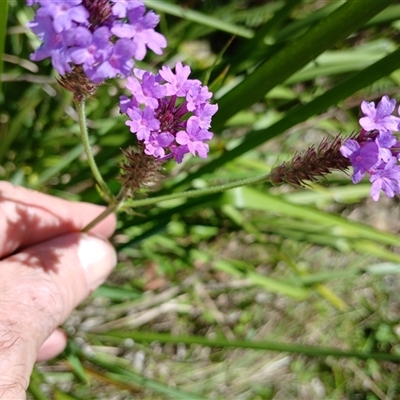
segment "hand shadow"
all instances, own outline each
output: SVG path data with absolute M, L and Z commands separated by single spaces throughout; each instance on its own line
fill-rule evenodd
M 63 247 L 67 247 L 76 242 L 77 236 L 72 236 L 63 241 L 61 247 L 58 243 L 56 247 L 48 246 L 45 251 L 45 254 L 38 254 L 35 250 L 35 255 L 29 251 L 29 247 L 56 237 L 70 233 L 78 232 L 72 220 L 63 218 L 47 209 L 44 204 L 42 207 L 37 204 L 32 203 L 28 200 L 18 200 L 7 197 L 6 193 L 0 192 L 0 207 L 2 202 L 9 201 L 15 203 L 15 208 L 12 213 L 16 216 L 12 219 L 8 219 L 6 230 L 4 233 L 4 243 L 0 244 L 3 249 L 3 256 L 0 261 L 5 259 L 12 255 L 21 252 L 23 249 L 26 256 L 22 261 L 26 266 L 43 268 L 57 272 L 57 266 L 59 263 L 59 254 Z M 52 218 L 42 219 L 34 210 L 42 210 Z M 20 246 L 20 241 L 16 238 L 24 238 L 24 244 Z M 50 233 L 53 231 L 57 232 L 54 236 Z M 38 238 L 46 238 L 41 240 Z M 43 258 L 43 263 L 40 262 Z

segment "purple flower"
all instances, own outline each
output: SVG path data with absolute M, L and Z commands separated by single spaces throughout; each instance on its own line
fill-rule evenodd
M 161 158 L 165 156 L 165 149 L 172 144 L 174 140 L 174 136 L 167 132 L 155 133 L 154 131 L 149 137 L 146 143 L 145 153 L 148 155 L 152 155 L 156 158 Z
M 375 142 L 371 142 L 363 143 L 361 147 L 360 144 L 355 140 L 349 139 L 341 146 L 340 151 L 344 157 L 349 158 L 354 170 L 352 178 L 353 183 L 357 183 L 364 177 L 365 173 L 369 170 L 379 162 L 378 153 L 379 155 L 379 150 L 378 146 Z
M 400 118 L 391 115 L 395 109 L 396 103 L 396 99 L 391 99 L 387 96 L 383 96 L 376 108 L 374 102 L 369 103 L 365 101 L 362 102 L 361 107 L 365 117 L 360 118 L 359 122 L 362 127 L 365 131 L 369 131 L 377 129 L 381 132 L 384 131 L 397 131 L 400 122 Z
M 204 143 L 205 140 L 209 140 L 213 137 L 213 133 L 206 130 L 200 128 L 198 120 L 195 116 L 191 116 L 187 122 L 186 131 L 181 131 L 177 132 L 176 137 L 176 142 L 181 145 L 187 146 L 188 151 L 194 155 L 198 154 L 202 158 L 206 158 L 209 149 L 208 145 Z
M 154 115 L 154 110 L 149 107 L 145 107 L 143 111 L 139 108 L 134 107 L 127 110 L 127 113 L 131 120 L 126 122 L 126 125 L 129 126 L 132 133 L 136 133 L 138 140 L 148 141 L 151 133 L 158 131 L 160 127 L 160 123 L 158 119 Z
M 143 2 L 139 0 L 117 0 L 119 1 L 115 1 L 112 7 L 112 14 L 119 18 L 124 18 L 127 16 L 127 12 L 134 9 L 135 8 L 141 7 L 143 6 Z
M 31 56 L 32 60 L 37 61 L 50 57 L 54 67 L 60 75 L 71 72 L 75 66 L 80 66 L 79 70 L 94 83 L 100 83 L 106 79 L 118 76 L 126 77 L 131 74 L 134 64 L 134 58 L 141 60 L 146 56 L 147 47 L 157 54 L 162 54 L 162 49 L 167 46 L 164 36 L 153 30 L 159 21 L 159 17 L 152 11 L 146 13 L 146 9 L 142 1 L 136 0 L 109 1 L 103 0 L 94 2 L 86 0 L 67 0 L 61 1 L 27 0 L 28 5 L 39 4 L 34 21 L 27 24 L 36 35 L 44 42 Z
M 156 77 L 151 73 L 146 71 L 144 74 L 141 74 L 142 84 L 136 79 L 128 76 L 126 88 L 130 91 L 136 100 L 140 103 L 153 107 L 154 109 L 158 107 L 158 99 L 164 97 L 166 93 L 165 87 L 160 85 L 156 81 Z
M 136 134 L 137 139 L 143 143 L 145 153 L 155 157 L 162 161 L 173 157 L 178 163 L 182 162 L 184 155 L 188 153 L 206 158 L 209 150 L 208 144 L 204 143 L 212 138 L 213 133 L 208 130 L 211 123 L 211 117 L 217 110 L 219 106 L 208 103 L 212 95 L 207 87 L 203 87 L 198 80 L 189 80 L 190 68 L 178 62 L 174 72 L 168 67 L 163 67 L 156 76 L 150 72 L 137 69 L 133 70 L 135 75 L 128 78 L 127 88 L 131 91 L 133 102 L 129 102 L 129 98 L 123 96 L 120 102 L 121 112 L 126 113 L 130 119 L 126 123 L 130 128 L 131 132 Z
M 120 39 L 113 47 L 111 53 L 107 59 L 93 68 L 89 69 L 85 71 L 90 80 L 95 83 L 99 83 L 108 78 L 112 78 L 118 75 L 127 76 L 132 70 L 134 63 L 132 58 L 135 51 L 135 46 L 132 41 L 125 39 Z
M 58 72 L 62 75 L 67 72 L 71 72 L 70 62 L 72 61 L 69 53 L 64 51 L 68 43 L 68 36 L 65 32 L 57 33 L 54 29 L 51 19 L 48 17 L 36 16 L 35 20 L 30 23 L 29 26 L 43 41 L 42 45 L 30 56 L 30 59 L 34 61 L 39 61 L 47 58 L 51 58 L 53 65 Z
M 127 113 L 128 111 L 128 109 L 132 109 L 140 107 L 139 106 L 138 102 L 133 98 L 131 99 L 128 97 L 124 95 L 120 96 L 120 101 L 119 103 L 120 107 L 120 111 L 123 113 Z
M 128 17 L 129 23 L 115 23 L 111 30 L 114 35 L 120 38 L 127 38 L 132 40 L 136 45 L 135 59 L 142 60 L 146 54 L 146 47 L 150 48 L 155 54 L 162 54 L 162 49 L 166 47 L 167 43 L 164 36 L 154 31 L 154 27 L 159 23 L 159 16 L 150 10 L 146 15 L 145 13 L 145 7 L 141 6 L 128 11 Z
M 385 162 L 388 162 L 391 157 L 392 159 L 393 155 L 391 149 L 397 142 L 396 138 L 394 137 L 390 131 L 381 131 L 375 140 L 376 144 L 378 145 L 379 151 L 379 158 Z
M 190 111 L 194 111 L 199 104 L 206 104 L 211 97 L 212 97 L 212 93 L 208 91 L 208 88 L 206 87 L 201 86 L 199 81 L 199 84 L 192 84 L 189 88 L 187 95 L 187 109 Z
M 360 106 L 365 116 L 359 122 L 363 129 L 357 137 L 346 140 L 339 150 L 343 156 L 349 159 L 354 171 L 352 178 L 353 183 L 358 183 L 366 173 L 370 174 L 370 181 L 372 184 L 370 195 L 376 202 L 379 198 L 381 189 L 389 198 L 400 193 L 400 165 L 397 165 L 400 153 L 400 143 L 394 135 L 392 131 L 398 131 L 400 118 L 392 115 L 396 105 L 396 100 L 391 99 L 387 96 L 383 96 L 377 106 L 373 102 L 369 103 L 364 100 Z
M 41 2 L 41 8 L 38 9 L 37 14 L 39 16 L 47 16 L 53 18 L 53 25 L 56 32 L 59 33 L 66 30 L 70 30 L 74 26 L 74 22 L 81 24 L 87 24 L 89 16 L 88 11 L 81 4 L 83 0 L 71 0 L 67 1 L 57 1 Z
M 102 27 L 96 30 L 93 34 L 87 28 L 79 27 L 74 32 L 74 37 L 76 37 L 75 46 L 70 48 L 69 53 L 74 63 L 78 65 L 81 63 L 85 71 L 89 69 L 97 63 L 102 62 L 108 58 L 112 50 L 112 45 L 110 41 L 110 30 L 106 27 Z
M 370 178 L 370 182 L 372 182 L 372 186 L 370 192 L 371 196 L 374 201 L 378 201 L 380 196 L 380 189 L 385 193 L 387 197 L 392 198 L 396 194 L 400 194 L 400 166 L 396 165 L 397 161 L 396 157 L 392 157 L 382 169 L 376 169 Z
M 177 62 L 175 69 L 175 75 L 168 66 L 163 66 L 159 73 L 162 78 L 167 82 L 165 86 L 167 95 L 186 96 L 189 90 L 195 86 L 200 85 L 200 81 L 196 80 L 187 80 L 188 77 L 191 71 L 189 66 L 183 66 L 181 62 Z M 193 106 L 191 112 L 194 108 Z M 192 98 L 189 99 L 192 101 Z
M 211 122 L 212 116 L 216 113 L 218 109 L 218 105 L 214 104 L 204 103 L 206 104 L 201 104 L 196 107 L 193 111 L 194 115 L 198 117 L 199 126 L 204 129 L 208 129 L 211 125 Z

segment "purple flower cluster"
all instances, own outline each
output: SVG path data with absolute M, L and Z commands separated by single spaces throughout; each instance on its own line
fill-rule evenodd
M 184 66 L 178 61 L 174 74 L 169 67 L 165 66 L 155 75 L 147 71 L 134 69 L 134 76 L 128 78 L 127 88 L 132 94 L 132 99 L 121 95 L 120 102 L 121 112 L 126 113 L 130 119 L 125 123 L 130 127 L 130 131 L 136 134 L 137 139 L 143 143 L 145 153 L 162 161 L 173 157 L 179 164 L 186 153 L 197 154 L 202 158 L 206 158 L 209 148 L 205 141 L 212 138 L 213 133 L 208 130 L 211 125 L 211 118 L 216 112 L 219 106 L 210 104 L 211 93 L 206 86 L 202 86 L 199 80 L 187 78 L 191 71 L 189 66 Z
M 134 65 L 133 58 L 141 60 L 146 56 L 147 47 L 157 54 L 162 54 L 162 49 L 166 47 L 166 38 L 153 30 L 159 21 L 159 16 L 152 11 L 147 12 L 143 2 L 138 0 L 120 0 L 116 1 L 100 0 L 70 0 L 66 1 L 26 0 L 29 7 L 38 3 L 35 19 L 27 25 L 40 39 L 43 43 L 31 56 L 31 60 L 38 61 L 50 57 L 54 67 L 60 75 L 71 73 L 74 65 L 80 65 L 88 78 L 94 83 L 99 83 L 108 78 L 112 78 L 118 75 L 125 77 L 130 74 Z
M 400 194 L 400 165 L 397 164 L 400 159 L 400 143 L 394 135 L 393 137 L 393 131 L 399 131 L 400 118 L 393 115 L 392 114 L 396 106 L 396 99 L 391 99 L 387 96 L 383 96 L 377 105 L 373 102 L 362 101 L 361 108 L 364 115 L 359 121 L 362 128 L 358 140 L 349 139 L 341 146 L 340 151 L 343 156 L 349 159 L 353 167 L 354 171 L 352 178 L 353 183 L 357 183 L 364 177 L 365 173 L 369 174 L 372 185 L 370 194 L 374 201 L 379 200 L 381 190 L 390 198 L 396 194 Z

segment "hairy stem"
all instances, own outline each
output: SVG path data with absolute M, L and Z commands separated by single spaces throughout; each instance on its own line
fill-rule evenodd
M 203 196 L 221 192 L 238 187 L 255 184 L 262 182 L 269 181 L 271 177 L 268 175 L 259 176 L 243 179 L 228 183 L 214 186 L 206 188 L 173 193 L 165 195 L 152 197 L 144 199 L 140 199 L 136 200 L 128 199 L 125 201 L 125 205 L 132 207 L 136 207 L 149 205 L 164 201 L 182 198 L 191 198 Z
M 154 204 L 163 201 L 182 198 L 191 198 L 198 197 L 221 192 L 238 187 L 269 181 L 270 179 L 269 174 L 256 177 L 248 178 L 228 183 L 207 188 L 174 193 L 166 195 L 137 200 L 127 199 L 123 199 L 123 192 L 122 190 L 113 202 L 107 207 L 108 208 L 81 230 L 86 233 L 97 224 L 107 217 L 107 216 L 121 208 L 126 207 L 132 208 L 142 206 Z
M 114 198 L 112 203 L 100 214 L 88 224 L 80 231 L 84 232 L 87 232 L 103 220 L 109 215 L 115 212 L 123 205 L 124 199 L 124 191 L 121 189 L 118 195 Z
M 104 181 L 100 173 L 92 153 L 91 148 L 89 141 L 89 137 L 86 123 L 85 104 L 85 100 L 75 101 L 76 108 L 78 113 L 79 124 L 80 130 L 80 135 L 84 148 L 88 163 L 99 188 L 104 199 L 109 203 L 113 204 L 115 200 L 113 195 Z
M 115 203 L 108 206 L 104 212 L 103 212 L 97 217 L 84 227 L 81 231 L 83 232 L 87 232 L 104 219 L 109 215 L 116 211 L 120 204 L 119 203 Z

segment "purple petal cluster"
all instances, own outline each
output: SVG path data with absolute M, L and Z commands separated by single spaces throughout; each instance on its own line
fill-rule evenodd
M 213 138 L 213 133 L 209 131 L 212 116 L 217 112 L 218 106 L 210 103 L 212 95 L 206 86 L 202 86 L 199 80 L 188 78 L 191 71 L 189 66 L 184 66 L 178 61 L 174 73 L 169 67 L 165 66 L 155 75 L 148 71 L 134 69 L 134 76 L 128 77 L 126 88 L 132 93 L 131 99 L 123 95 L 120 99 L 121 112 L 127 114 L 129 119 L 126 123 L 132 133 L 136 134 L 137 140 L 143 143 L 145 154 L 155 157 L 161 161 L 173 158 L 180 163 L 187 152 L 206 159 L 209 149 L 208 145 L 204 142 Z
M 165 37 L 154 30 L 159 21 L 159 16 L 152 11 L 147 12 L 143 2 L 138 0 L 71 0 L 65 1 L 27 0 L 28 6 L 38 5 L 35 19 L 27 25 L 41 40 L 42 44 L 30 57 L 36 62 L 50 57 L 54 67 L 60 75 L 72 72 L 74 66 L 80 65 L 88 78 L 94 83 L 100 83 L 106 79 L 118 76 L 126 77 L 131 73 L 134 65 L 134 59 L 141 60 L 146 56 L 147 47 L 157 54 L 162 54 L 162 50 L 167 45 Z
M 357 183 L 363 178 L 366 173 L 370 175 L 370 181 L 372 184 L 370 195 L 375 201 L 379 200 L 381 190 L 390 198 L 396 194 L 400 194 L 400 166 L 398 162 L 400 159 L 400 143 L 393 134 L 394 131 L 399 131 L 400 118 L 396 116 L 392 115 L 396 107 L 396 99 L 391 99 L 387 96 L 383 96 L 377 105 L 373 102 L 362 101 L 361 108 L 364 115 L 359 121 L 362 128 L 359 140 L 349 139 L 341 146 L 340 151 L 343 156 L 349 159 L 353 167 L 354 172 L 352 176 L 353 183 Z

